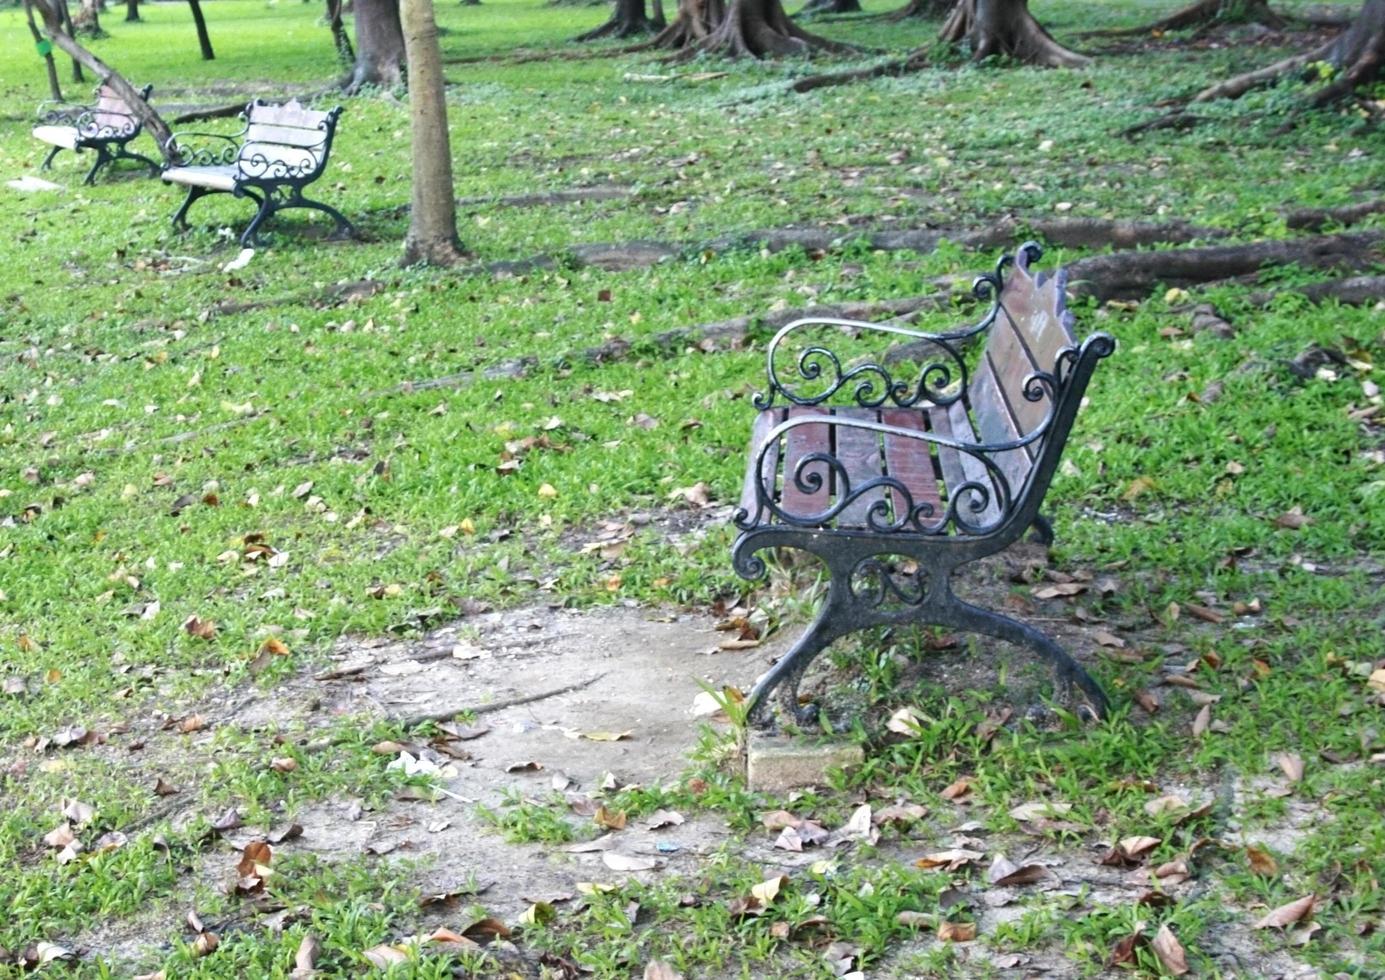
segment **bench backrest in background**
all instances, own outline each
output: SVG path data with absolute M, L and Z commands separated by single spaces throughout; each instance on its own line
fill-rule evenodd
M 243 136 L 237 162 L 242 176 L 250 178 L 303 179 L 316 176 L 325 166 L 340 109 L 317 111 L 303 108 L 296 99 L 281 105 L 265 103 L 258 100 L 250 104 L 246 112 L 247 128 Z

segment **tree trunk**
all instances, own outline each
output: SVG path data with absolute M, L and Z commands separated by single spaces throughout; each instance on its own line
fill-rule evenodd
M 216 59 L 212 48 L 205 21 L 200 5 L 200 0 L 188 0 L 194 21 L 201 53 L 202 59 L 208 61 Z
M 657 31 L 662 31 L 667 25 L 666 19 L 663 6 L 663 0 L 652 0 L 652 11 L 650 19 L 652 24 Z
M 1372 82 L 1381 76 L 1382 63 L 1385 63 L 1385 0 L 1366 0 L 1360 12 L 1345 33 L 1335 40 L 1326 58 L 1341 73 L 1332 83 L 1314 98 L 1320 104 L 1334 100 Z
M 1077 67 L 1089 64 L 1091 60 L 1058 44 L 1028 11 L 1027 0 L 959 0 L 941 30 L 941 40 L 956 44 L 966 41 L 971 47 L 972 59 L 978 61 L 993 56 L 1005 56 L 1026 64 L 1050 67 Z
M 126 4 L 127 10 L 125 20 L 127 22 L 137 22 L 141 20 L 138 8 L 138 4 L 139 0 L 126 0 Z
M 63 98 L 59 83 L 56 65 L 50 49 L 44 56 L 45 67 L 50 90 L 50 95 L 53 100 L 61 102 Z M 32 0 L 24 0 L 23 4 L 28 26 L 34 41 L 36 45 L 44 39 L 44 35 L 39 29 L 35 21 L 33 13 Z
M 573 40 L 583 42 L 607 38 L 628 38 L 656 32 L 656 27 L 653 21 L 646 16 L 644 0 L 616 0 L 612 16 L 605 24 L 593 30 L 580 35 Z
M 817 51 L 847 53 L 858 50 L 851 46 L 828 40 L 799 28 L 786 13 L 780 0 L 731 0 L 724 5 L 722 0 L 679 0 L 678 17 L 651 43 L 650 47 L 670 47 L 680 49 L 679 59 L 688 59 L 704 54 L 726 57 L 752 57 L 759 58 L 787 55 L 804 55 Z
M 355 63 L 355 54 L 348 35 L 344 27 L 342 13 L 342 0 L 326 0 L 328 23 L 338 55 L 343 64 L 349 66 Z
M 59 4 L 60 21 L 61 27 L 70 38 L 76 35 L 67 0 L 58 0 Z M 72 62 L 72 78 L 74 82 L 85 83 L 85 78 L 80 61 L 73 57 Z
M 74 36 L 78 33 L 94 38 L 102 38 L 109 35 L 101 28 L 99 17 L 102 8 L 98 0 L 81 0 L 79 12 L 72 25 Z
M 1385 61 L 1385 0 L 1365 0 L 1361 10 L 1346 31 L 1334 39 L 1316 48 L 1265 67 L 1242 74 L 1212 86 L 1195 95 L 1192 102 L 1204 102 L 1224 98 L 1236 98 L 1255 88 L 1274 83 L 1287 75 L 1295 74 L 1320 61 L 1326 61 L 1338 70 L 1335 79 L 1314 95 L 1313 102 L 1320 105 L 1337 100 L 1380 77 L 1382 65 Z
M 412 184 L 410 225 L 404 245 L 403 264 L 451 265 L 465 257 L 456 231 L 456 210 L 441 54 L 432 0 L 402 0 L 402 30 L 407 60 L 411 129 Z
M 365 86 L 399 87 L 404 83 L 405 46 L 400 18 L 399 0 L 355 0 L 354 13 L 356 32 L 356 59 L 353 71 L 346 80 L 345 89 L 351 95 Z
M 176 162 L 176 147 L 172 145 L 172 134 L 168 126 L 125 78 L 79 44 L 62 29 L 61 11 L 54 6 L 61 0 L 33 0 L 34 5 L 39 11 L 44 23 L 44 32 L 54 44 L 79 63 L 92 70 L 102 84 L 112 88 L 140 120 L 159 147 L 164 160 L 171 164 Z

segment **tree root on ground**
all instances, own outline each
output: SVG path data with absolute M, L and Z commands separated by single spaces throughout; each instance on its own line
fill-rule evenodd
M 1276 29 L 1284 28 L 1289 22 L 1270 8 L 1266 0 L 1198 0 L 1160 20 L 1135 27 L 1098 30 L 1084 33 L 1081 37 L 1126 37 L 1178 31 L 1220 22 L 1254 22 Z
M 1028 10 L 1027 0 L 992 0 L 984 5 L 972 0 L 959 0 L 941 29 L 940 36 L 943 41 L 955 44 L 970 43 L 974 62 L 993 56 L 1004 56 L 1026 64 L 1044 67 L 1081 67 L 1090 64 L 1091 59 L 1060 44 L 1044 29 Z

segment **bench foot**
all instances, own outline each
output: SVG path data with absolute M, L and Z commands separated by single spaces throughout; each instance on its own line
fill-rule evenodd
M 173 217 L 171 222 L 176 229 L 186 230 L 188 226 L 186 220 L 186 216 L 191 206 L 195 201 L 213 192 L 206 188 L 194 186 L 190 186 L 186 198 Z
M 828 610 L 824 609 L 816 620 L 794 645 L 764 676 L 750 693 L 746 701 L 748 723 L 761 728 L 770 726 L 769 695 L 777 690 L 780 710 L 784 718 L 802 727 L 812 726 L 817 722 L 818 710 L 817 705 L 800 703 L 798 690 L 803 674 L 811 663 L 837 636 L 828 627 Z
M 47 170 L 51 169 L 52 162 L 62 147 L 54 145 L 49 151 L 41 165 L 39 170 Z
M 94 185 L 96 175 L 102 167 L 109 163 L 113 159 L 103 146 L 96 146 L 97 158 L 85 178 L 83 183 L 88 186 Z

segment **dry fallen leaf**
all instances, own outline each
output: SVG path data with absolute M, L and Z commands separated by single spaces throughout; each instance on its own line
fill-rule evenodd
M 1027 821 L 1047 817 L 1060 817 L 1068 814 L 1072 808 L 1071 804 L 1062 802 L 1036 801 L 1022 804 L 1011 809 L 1008 814 L 1017 821 Z
M 603 863 L 611 870 L 631 872 L 652 870 L 657 867 L 658 861 L 652 856 L 630 855 L 605 849 L 602 853 Z
M 1181 976 L 1189 972 L 1184 949 L 1168 925 L 1164 922 L 1160 927 L 1151 945 L 1165 970 L 1175 976 Z
M 1291 902 L 1287 903 L 1274 909 L 1253 925 L 1254 929 L 1277 928 L 1282 929 L 1312 915 L 1316 896 L 1313 893 Z
M 1267 877 L 1271 877 L 1277 874 L 1278 870 L 1277 863 L 1267 851 L 1255 846 L 1246 846 L 1246 854 L 1252 870 L 1256 874 Z
M 973 941 L 976 937 L 976 924 L 972 922 L 959 923 L 944 921 L 939 924 L 937 936 L 940 942 L 966 942 Z
M 409 961 L 408 953 L 400 947 L 386 944 L 381 944 L 364 951 L 361 954 L 371 965 L 383 970 L 395 964 L 405 963 Z
M 916 861 L 916 866 L 923 869 L 942 868 L 949 872 L 954 871 L 967 864 L 980 861 L 984 856 L 983 852 L 960 848 L 956 848 L 928 854 Z
M 1290 783 L 1295 784 L 1302 780 L 1304 773 L 1304 763 L 1301 757 L 1295 753 L 1281 752 L 1274 756 L 1275 762 L 1284 773 Z
M 683 980 L 683 976 L 667 964 L 659 960 L 655 960 L 646 965 L 643 975 L 643 980 Z
M 612 811 L 602 804 L 595 812 L 593 819 L 596 824 L 609 830 L 623 830 L 627 823 L 627 814 L 623 811 Z

